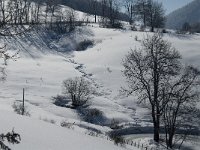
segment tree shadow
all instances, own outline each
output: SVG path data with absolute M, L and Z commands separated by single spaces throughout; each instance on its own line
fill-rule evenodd
M 53 103 L 55 105 L 59 107 L 63 107 L 67 109 L 71 109 L 75 110 L 77 114 L 81 120 L 92 124 L 101 125 L 106 125 L 106 121 L 108 120 L 104 115 L 102 111 L 101 111 L 96 108 L 91 108 L 89 102 L 81 106 L 76 107 L 72 105 L 72 103 L 70 99 L 66 96 L 60 95 L 56 95 L 58 96 L 52 97 Z

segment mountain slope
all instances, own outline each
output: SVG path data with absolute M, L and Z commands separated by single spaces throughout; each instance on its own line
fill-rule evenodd
M 175 29 L 180 29 L 185 22 L 191 23 L 195 23 L 200 21 L 200 0 L 195 0 L 193 1 L 187 5 L 169 14 L 167 17 L 166 27 L 168 28 Z

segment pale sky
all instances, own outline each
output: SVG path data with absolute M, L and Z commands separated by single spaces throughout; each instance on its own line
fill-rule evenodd
M 188 3 L 194 1 L 192 0 L 158 0 L 156 1 L 163 2 L 163 4 L 166 10 L 166 14 L 168 14 L 173 11 L 179 8 L 180 8 L 185 5 L 188 4 Z

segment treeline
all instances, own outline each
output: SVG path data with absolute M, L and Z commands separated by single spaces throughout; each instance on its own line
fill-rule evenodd
M 120 21 L 118 20 L 122 20 L 129 21 L 130 24 L 133 25 L 135 21 L 143 22 L 142 23 L 142 27 L 144 28 L 148 26 L 151 27 L 151 31 L 154 31 L 155 28 L 164 28 L 166 20 L 165 15 L 165 11 L 162 4 L 156 1 L 152 0 L 125 0 L 121 2 L 118 0 L 59 0 L 54 3 L 61 4 L 62 4 L 70 7 L 76 10 L 78 10 L 94 15 L 94 22 L 98 22 L 102 25 L 108 27 L 121 27 Z M 52 1 L 50 0 L 33 0 L 38 3 L 40 2 L 46 3 L 50 3 L 47 1 Z M 121 13 L 121 10 L 123 6 L 124 13 Z
M 60 4 L 68 6 L 76 10 L 77 10 L 91 14 L 101 16 L 102 14 L 102 5 L 104 5 L 105 8 L 105 9 L 109 9 L 109 6 L 105 6 L 104 3 L 105 3 L 105 1 L 99 0 L 59 0 L 59 2 Z M 119 12 L 119 19 L 121 20 L 128 21 L 128 17 L 125 13 Z M 92 3 L 94 2 L 96 6 L 95 11 L 95 12 L 93 11 L 95 10 L 91 9 L 91 3 Z M 117 3 L 119 2 L 117 0 L 111 1 Z M 107 1 L 109 0 L 105 0 Z
M 8 25 L 24 25 L 44 24 L 54 30 L 61 33 L 66 32 L 72 31 L 75 27 L 85 20 L 78 20 L 74 9 L 65 9 L 59 5 L 64 4 L 69 6 L 76 3 L 73 2 L 60 0 L 17 0 L 0 0 L 0 28 L 4 27 Z M 82 7 L 94 16 L 94 22 L 99 24 L 104 27 L 118 28 L 122 28 L 121 19 L 121 15 L 120 11 L 122 4 L 126 11 L 126 17 L 131 25 L 134 25 L 134 21 L 139 21 L 143 23 L 142 28 L 150 27 L 152 32 L 153 32 L 155 28 L 163 28 L 165 24 L 165 13 L 162 4 L 152 0 L 126 0 L 120 4 L 118 0 L 87 0 L 87 2 L 84 0 L 80 3 L 85 2 Z
M 69 8 L 69 9 L 61 7 L 60 4 L 66 4 L 61 0 L 56 0 L 58 1 L 52 0 L 14 0 L 16 1 L 11 0 L 7 1 L 8 0 L 0 0 L 0 28 L 6 27 L 9 25 L 15 26 L 24 25 L 29 25 L 44 24 L 49 27 L 49 28 L 61 33 L 66 32 L 72 31 L 78 25 L 79 25 L 85 21 L 82 19 L 79 21 L 74 9 Z M 120 21 L 120 9 L 118 4 L 116 0 L 105 0 L 99 1 L 93 0 L 89 0 L 83 5 L 89 12 L 95 16 L 94 22 L 98 22 L 102 25 L 106 27 L 117 27 L 117 28 L 121 27 Z M 96 17 L 100 15 L 102 17 Z
M 166 18 L 165 17 L 165 11 L 162 4 L 156 1 L 150 0 L 125 0 L 124 5 L 124 6 L 129 17 L 129 23 L 132 24 L 136 21 L 140 21 L 144 24 L 143 25 L 144 28 L 148 26 L 150 27 L 152 32 L 153 32 L 155 28 L 161 28 L 165 27 Z
M 14 28 L 19 28 L 19 26 L 29 25 L 44 24 L 52 29 L 53 29 L 59 32 L 69 31 L 73 30 L 78 22 L 76 19 L 76 15 L 74 10 L 72 9 L 64 9 L 66 10 L 61 9 L 59 4 L 58 1 L 50 0 L 40 1 L 34 2 L 30 0 L 14 0 L 16 1 L 10 0 L 1 0 L 0 3 L 0 29 L 3 30 L 9 27 Z
M 184 33 L 188 32 L 191 33 L 200 33 L 200 22 L 195 23 L 191 24 L 187 22 L 185 22 L 182 26 L 181 32 Z
M 164 28 L 166 19 L 165 16 L 165 12 L 162 3 L 152 0 L 125 0 L 122 2 L 120 4 L 118 0 L 88 0 L 90 11 L 95 17 L 95 23 L 96 21 L 96 17 L 99 13 L 102 19 L 99 21 L 105 25 L 113 27 L 119 27 L 120 25 L 119 20 L 121 20 L 120 17 L 120 11 L 121 7 L 123 7 L 128 18 L 129 23 L 133 26 L 136 21 L 142 22 L 142 26 L 143 28 L 150 27 L 153 33 L 155 28 Z

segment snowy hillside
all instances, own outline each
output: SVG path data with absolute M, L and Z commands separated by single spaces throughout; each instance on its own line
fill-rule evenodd
M 1 84 L 0 111 L 3 129 L 4 132 L 10 130 L 14 127 L 16 131 L 20 133 L 22 137 L 22 143 L 13 147 L 17 149 L 24 149 L 32 144 L 31 149 L 62 149 L 70 145 L 75 145 L 72 149 L 77 150 L 81 148 L 87 150 L 95 146 L 95 149 L 118 149 L 111 143 L 100 139 L 84 138 L 84 133 L 87 132 L 87 127 L 100 130 L 103 133 L 111 130 L 108 124 L 114 119 L 122 123 L 127 123 L 138 124 L 141 126 L 151 126 L 149 114 L 147 110 L 138 106 L 134 97 L 125 98 L 119 95 L 120 88 L 125 85 L 125 80 L 122 74 L 122 60 L 131 48 L 140 47 L 140 40 L 147 34 L 142 32 L 125 31 L 110 29 L 95 27 L 81 27 L 75 33 L 70 36 L 63 36 L 56 40 L 52 38 L 47 41 L 44 35 L 33 31 L 25 36 L 11 38 L 4 40 L 8 46 L 7 48 L 10 52 L 20 50 L 20 58 L 14 63 L 11 59 L 7 66 L 1 65 L 5 70 L 5 80 Z M 90 102 L 92 108 L 96 108 L 103 112 L 105 120 L 102 124 L 104 127 L 87 123 L 83 121 L 75 110 L 54 105 L 52 98 L 58 94 L 62 94 L 62 81 L 68 78 L 76 76 L 83 76 L 92 82 L 96 86 L 99 96 L 94 96 Z M 182 37 L 174 35 L 165 35 L 164 38 L 170 41 L 180 51 L 183 56 L 185 63 L 191 63 L 199 65 L 199 57 L 200 35 L 186 35 Z M 13 111 L 12 105 L 14 101 L 18 101 L 22 99 L 22 88 L 25 88 L 25 100 L 31 115 L 31 118 L 16 116 Z M 81 41 L 87 39 L 94 40 L 95 45 L 85 51 L 69 51 L 69 46 L 72 50 L 74 45 L 70 45 L 72 41 Z M 74 131 L 59 127 L 62 121 L 72 123 L 74 127 Z M 78 137 L 85 140 L 81 145 L 71 144 Z M 42 145 L 33 145 L 32 141 L 40 143 Z M 45 123 L 41 120 L 48 122 L 52 122 L 56 125 Z M 95 144 L 98 140 L 99 147 Z M 138 41 L 134 40 L 137 35 Z M 94 144 L 85 144 L 88 142 Z M 55 141 L 49 142 L 50 139 Z M 47 139 L 44 137 L 52 137 Z M 81 32 L 83 34 L 77 34 Z M 52 145 L 46 144 L 51 143 Z
M 126 29 L 108 29 L 99 27 L 97 24 L 86 24 L 88 25 L 77 27 L 73 32 L 59 35 L 43 27 L 37 27 L 22 35 L 18 35 L 9 37 L 2 37 L 0 40 L 0 46 L 6 45 L 6 49 L 9 54 L 14 54 L 19 51 L 16 61 L 11 59 L 6 64 L 2 58 L 0 61 L 0 78 L 1 82 L 0 87 L 0 116 L 1 124 L 0 133 L 6 133 L 14 128 L 15 131 L 21 135 L 22 142 L 17 145 L 12 145 L 6 144 L 13 149 L 20 150 L 62 150 L 66 149 L 73 150 L 121 150 L 126 149 L 137 150 L 136 144 L 133 146 L 134 142 L 139 143 L 143 146 L 149 146 L 153 148 L 155 145 L 151 139 L 153 127 L 149 110 L 137 102 L 137 96 L 132 96 L 128 97 L 122 96 L 120 92 L 121 88 L 126 86 L 126 82 L 122 72 L 123 68 L 122 61 L 131 49 L 140 48 L 142 39 L 153 34 L 148 32 L 131 31 L 128 25 L 125 26 Z M 75 109 L 69 106 L 69 100 L 59 102 L 55 102 L 55 99 L 63 95 L 63 81 L 74 77 L 82 77 L 91 83 L 95 93 L 89 101 L 88 110 Z M 183 55 L 184 64 L 193 64 L 199 67 L 200 48 L 200 35 L 178 35 L 171 33 L 162 35 L 167 40 Z M 112 127 L 113 122 L 118 125 L 118 132 L 123 132 L 123 137 L 131 142 L 122 146 L 115 144 L 108 136 L 110 132 L 115 131 Z M 23 87 L 25 90 L 25 105 L 30 114 L 30 117 L 17 115 L 12 108 L 15 102 L 22 103 L 22 93 Z M 99 116 L 93 120 L 88 120 L 85 116 L 85 111 L 98 110 Z M 78 20 L 84 20 L 93 21 L 94 17 L 77 11 Z M 185 147 L 192 147 L 196 150 L 200 149 L 199 140 L 197 137 L 195 141 L 186 143 Z M 79 49 L 80 44 L 89 41 L 91 44 L 85 50 Z M 64 11 L 70 8 L 62 6 Z
M 64 150 L 62 149 L 78 150 L 82 149 L 89 150 L 103 150 L 101 149 L 110 150 L 122 150 L 123 148 L 118 147 L 114 145 L 113 144 L 112 142 L 104 140 L 99 138 L 95 138 L 88 135 L 81 134 L 72 130 L 64 128 L 48 123 L 39 120 L 18 116 L 20 115 L 14 115 L 11 113 L 6 112 L 8 111 L 2 111 L 1 109 L 0 114 L 0 118 L 2 122 L 1 125 L 1 132 L 7 132 L 14 127 L 15 131 L 20 132 L 21 136 L 22 139 L 21 144 L 15 145 L 8 145 L 12 148 L 16 150 L 28 150 L 26 149 L 33 150 Z

